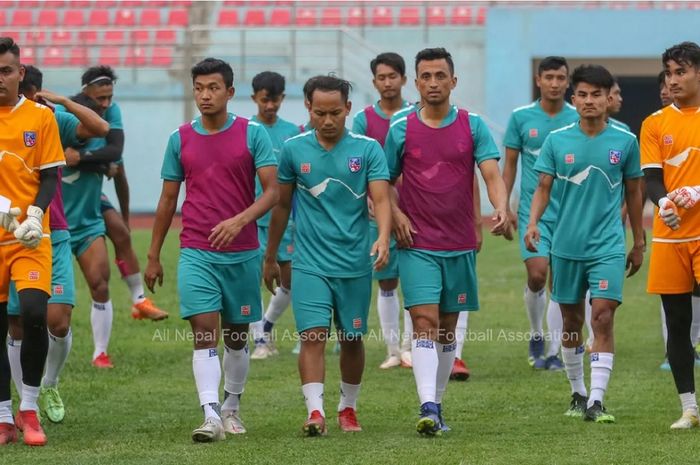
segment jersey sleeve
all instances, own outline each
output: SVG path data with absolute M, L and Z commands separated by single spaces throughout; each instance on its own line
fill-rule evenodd
M 82 145 L 84 142 L 77 137 L 76 131 L 80 121 L 72 114 L 65 112 L 58 112 L 54 114 L 58 126 L 59 134 L 62 147 L 74 147 Z
M 38 158 L 35 162 L 35 166 L 42 170 L 65 165 L 65 158 L 59 134 L 58 124 L 53 114 L 47 107 L 43 113 L 41 132 L 39 142 L 40 145 L 38 153 Z
M 288 142 L 283 145 L 280 156 L 280 160 L 278 168 L 278 182 L 281 184 L 292 184 L 296 182 L 296 174 L 294 170 L 294 165 L 289 143 Z
M 120 108 L 116 103 L 112 103 L 112 104 L 108 109 L 105 114 L 105 120 L 109 123 L 109 129 L 119 129 L 123 130 L 123 125 L 122 116 Z
M 651 168 L 663 168 L 662 150 L 661 150 L 659 138 L 657 132 L 655 117 L 653 115 L 644 120 L 641 129 L 640 139 L 641 161 L 641 165 L 642 169 Z
M 386 180 L 387 181 L 390 179 L 388 166 L 386 158 L 380 144 L 373 140 L 369 145 L 369 148 L 367 154 L 367 177 L 368 181 Z
M 477 164 L 490 159 L 500 160 L 500 152 L 491 134 L 486 125 L 481 118 L 475 115 L 470 115 L 470 123 L 472 136 L 474 143 L 474 157 Z
M 404 117 L 393 122 L 387 134 L 384 146 L 385 155 L 390 177 L 392 180 L 399 177 L 402 169 L 402 160 L 405 144 L 407 123 L 407 119 Z
M 638 178 L 643 176 L 643 172 L 641 168 L 640 155 L 640 149 L 638 144 L 636 138 L 631 138 L 628 148 L 628 155 L 625 162 L 625 166 L 623 168 L 623 179 L 631 179 Z
M 247 142 L 250 153 L 253 155 L 255 167 L 257 169 L 267 166 L 277 166 L 277 160 L 274 154 L 272 142 L 270 137 L 263 126 L 254 122 L 248 122 L 247 138 Z
M 540 155 L 538 156 L 534 166 L 535 171 L 556 177 L 556 164 L 552 139 L 552 135 L 548 135 L 542 145 Z
M 522 141 L 520 136 L 518 120 L 515 112 L 510 116 L 506 130 L 504 135 L 503 144 L 506 148 L 509 148 L 518 150 L 522 150 Z
M 165 152 L 161 172 L 161 179 L 169 181 L 176 181 L 180 182 L 184 181 L 184 171 L 181 162 L 181 142 L 179 130 L 175 130 L 170 136 Z
M 364 109 L 355 115 L 353 119 L 352 127 L 351 131 L 357 134 L 366 135 L 367 125 L 367 121 Z

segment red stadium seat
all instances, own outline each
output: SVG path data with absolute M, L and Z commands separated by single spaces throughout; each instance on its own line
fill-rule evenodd
M 97 43 L 97 31 L 91 30 L 81 31 L 78 34 L 80 42 L 85 45 L 92 45 Z
M 155 43 L 163 45 L 171 45 L 176 43 L 176 31 L 172 30 L 157 30 L 155 36 Z
M 139 25 L 146 27 L 156 27 L 161 25 L 161 13 L 159 9 L 145 9 L 141 11 Z
M 135 47 L 127 49 L 125 57 L 124 64 L 126 66 L 138 67 L 145 66 L 147 63 L 146 49 L 142 47 Z
M 191 6 L 192 6 L 192 0 L 173 0 L 170 2 L 170 6 L 182 7 L 187 8 Z
M 71 49 L 70 48 L 68 63 L 69 61 L 69 65 L 82 67 L 88 65 L 88 52 L 86 48 L 80 47 L 75 47 Z
M 366 26 L 366 19 L 365 12 L 364 8 L 360 7 L 350 7 L 347 13 L 347 17 L 346 24 L 349 26 Z
M 28 47 L 22 47 L 21 52 L 21 63 L 25 65 L 32 65 L 36 64 L 36 52 L 34 48 Z
M 109 10 L 98 9 L 94 9 L 90 11 L 87 25 L 94 27 L 107 27 L 110 23 L 109 14 Z
M 313 26 L 317 25 L 318 21 L 316 14 L 316 10 L 311 8 L 300 8 L 296 10 L 295 24 L 298 26 Z
M 256 9 L 247 9 L 244 19 L 244 26 L 263 26 L 266 24 L 265 15 L 265 11 Z
M 173 64 L 173 59 L 172 48 L 168 47 L 154 47 L 153 50 L 150 64 L 155 67 L 163 67 L 168 68 Z
M 101 8 L 115 8 L 119 6 L 119 2 L 110 0 L 109 1 L 105 0 L 95 0 L 96 6 L 98 3 Z
M 320 21 L 321 25 L 326 26 L 342 26 L 342 16 L 340 8 L 323 8 Z
M 171 9 L 168 14 L 167 25 L 171 26 L 180 27 L 187 27 L 189 24 L 189 13 L 187 9 Z
M 486 21 L 487 13 L 487 8 L 483 7 L 480 7 L 477 12 L 476 23 L 478 25 L 484 25 Z
M 141 0 L 121 0 L 120 5 L 120 7 L 127 8 L 140 8 L 144 6 L 144 2 Z
M 16 31 L 12 31 L 4 30 L 0 32 L 0 36 L 8 37 L 12 38 L 15 42 L 21 42 L 21 36 L 20 32 Z M 22 56 L 24 52 L 24 49 L 22 46 Z
M 232 9 L 223 9 L 219 11 L 217 24 L 219 27 L 234 26 L 238 26 L 240 22 L 239 17 L 238 10 Z
M 135 14 L 133 10 L 129 9 L 121 9 L 116 12 L 114 19 L 114 25 L 118 26 L 127 27 L 133 27 L 136 23 Z
M 58 22 L 58 14 L 56 10 L 51 10 L 43 9 L 39 11 L 37 21 L 37 25 L 43 27 L 53 27 L 57 26 Z
M 33 24 L 33 14 L 32 10 L 23 10 L 17 9 L 13 12 L 11 24 L 14 27 L 31 27 Z
M 56 66 L 54 67 L 63 66 L 65 63 L 64 48 L 55 47 L 49 47 L 44 50 L 42 64 L 47 67 Z
M 236 7 L 243 6 L 246 4 L 246 0 L 224 0 L 223 5 L 226 7 Z
M 61 30 L 57 30 L 51 33 L 51 43 L 54 45 L 67 45 L 73 43 L 73 33 Z
M 393 14 L 391 9 L 383 6 L 374 7 L 372 11 L 372 18 L 371 22 L 372 26 L 389 26 L 393 25 Z
M 38 8 L 41 6 L 41 2 L 37 0 L 30 0 L 22 1 L 24 0 L 19 0 L 17 1 L 17 5 L 18 7 L 27 8 Z
M 84 13 L 82 10 L 65 10 L 63 17 L 62 25 L 66 27 L 80 27 L 84 26 L 85 22 Z
M 41 8 L 61 8 L 65 7 L 65 1 L 59 0 L 46 0 L 40 4 Z
M 158 8 L 165 7 L 169 6 L 170 2 L 166 0 L 145 0 L 144 2 L 144 6 L 150 8 Z
M 454 7 L 452 11 L 451 19 L 450 21 L 452 25 L 470 25 L 473 23 L 472 12 L 471 8 L 467 7 Z
M 103 39 L 103 43 L 114 44 L 121 44 L 125 43 L 125 36 L 124 31 L 120 30 L 108 30 L 104 32 Z
M 16 5 L 15 4 L 14 0 L 0 0 L 0 9 L 7 9 L 12 8 Z
M 270 20 L 269 24 L 272 26 L 289 26 L 291 23 L 291 11 L 288 9 L 281 9 L 273 9 L 270 14 Z
M 417 26 L 421 24 L 421 18 L 420 9 L 415 7 L 404 7 L 400 9 L 398 23 L 402 26 Z
M 447 21 L 445 9 L 446 8 L 438 6 L 434 6 L 427 9 L 427 24 L 431 26 L 435 26 L 446 25 Z
M 131 32 L 130 37 L 131 42 L 137 44 L 142 44 L 149 43 L 151 39 L 150 31 L 146 30 L 135 30 Z
M 6 24 L 6 14 L 5 10 L 0 9 L 0 27 L 4 27 Z
M 25 36 L 25 41 L 33 45 L 38 45 L 42 46 L 45 45 L 46 39 L 46 33 L 43 31 L 34 31 L 32 32 L 27 32 Z
M 93 2 L 90 0 L 68 0 L 67 5 L 71 8 L 91 8 Z
M 121 47 L 101 47 L 99 52 L 98 61 L 100 65 L 115 66 L 119 66 L 121 63 Z

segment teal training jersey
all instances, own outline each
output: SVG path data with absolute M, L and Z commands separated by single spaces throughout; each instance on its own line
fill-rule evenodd
M 549 134 L 534 167 L 537 172 L 549 174 L 555 178 L 554 184 L 559 184 L 559 208 L 553 235 L 551 254 L 557 257 L 574 260 L 585 260 L 618 254 L 625 254 L 625 237 L 620 215 L 620 206 L 623 199 L 625 180 L 642 177 L 639 146 L 634 134 L 608 123 L 603 131 L 591 138 L 581 130 L 577 122 Z
M 625 123 L 612 117 L 609 117 L 609 122 L 614 125 L 623 129 L 629 132 L 632 132 L 630 126 Z
M 520 222 L 528 223 L 532 198 L 539 182 L 539 176 L 534 167 L 545 139 L 550 132 L 568 125 L 578 120 L 579 116 L 574 107 L 566 102 L 560 112 L 552 117 L 542 109 L 540 99 L 528 105 L 513 110 L 505 133 L 503 143 L 505 147 L 517 150 L 521 153 L 521 171 L 520 194 L 518 212 Z M 557 201 L 551 201 L 541 220 L 553 221 L 556 216 Z M 559 198 L 555 191 L 552 200 Z
M 72 167 L 64 167 L 62 178 L 64 209 L 71 236 L 79 238 L 81 233 L 89 230 L 103 222 L 101 210 L 101 196 L 103 180 L 103 175 L 99 173 L 85 172 Z M 89 150 L 94 150 L 104 147 L 106 143 L 103 138 L 93 138 L 87 140 L 84 147 Z
M 352 128 L 352 132 L 358 134 L 366 135 L 367 129 L 367 120 L 365 112 L 367 110 L 364 108 L 354 115 L 353 119 Z M 374 111 L 382 118 L 391 120 L 391 117 L 387 116 L 381 108 L 378 101 L 373 104 Z M 403 100 L 402 107 L 399 112 L 406 108 L 410 107 L 411 103 L 406 100 Z
M 80 121 L 73 114 L 66 112 L 56 112 L 55 117 L 58 125 L 60 138 L 63 148 L 72 147 L 77 147 L 81 146 L 83 142 L 77 136 L 76 131 Z
M 288 121 L 278 117 L 277 121 L 272 125 L 267 125 L 258 120 L 256 116 L 252 116 L 251 120 L 256 122 L 262 126 L 267 132 L 272 142 L 273 151 L 278 163 L 280 156 L 283 143 L 289 138 L 299 134 L 302 130 L 297 125 Z M 257 221 L 258 226 L 269 227 L 271 212 L 268 212 Z M 257 176 L 255 180 L 256 184 L 256 199 L 261 196 L 263 192 L 261 184 Z
M 367 202 L 368 182 L 389 179 L 386 160 L 379 143 L 370 138 L 347 131 L 339 142 L 328 152 L 317 141 L 316 132 L 312 130 L 291 138 L 284 144 L 278 171 L 279 183 L 296 185 L 295 250 L 292 262 L 292 268 L 329 277 L 347 278 L 362 276 L 371 272 L 372 260 L 369 254 L 369 218 Z

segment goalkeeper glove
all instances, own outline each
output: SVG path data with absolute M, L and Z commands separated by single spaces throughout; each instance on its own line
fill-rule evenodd
M 666 225 L 673 230 L 677 230 L 679 228 L 680 218 L 676 205 L 668 197 L 664 197 L 659 200 L 658 204 L 659 208 L 659 216 Z
M 667 197 L 675 203 L 679 207 L 689 209 L 696 205 L 700 199 L 700 186 L 683 186 L 685 187 L 678 188 L 667 194 Z
M 25 247 L 33 249 L 39 246 L 40 243 L 43 238 L 43 220 L 44 212 L 39 207 L 31 206 L 27 210 L 27 217 L 14 232 L 14 234 L 18 241 Z
M 21 209 L 17 207 L 12 207 L 8 213 L 0 213 L 0 226 L 8 232 L 11 233 L 15 231 L 19 225 L 17 219 L 21 214 Z

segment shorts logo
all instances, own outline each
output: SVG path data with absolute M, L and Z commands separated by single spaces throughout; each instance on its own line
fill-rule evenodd
M 362 161 L 361 157 L 350 157 L 348 160 L 348 165 L 350 172 L 355 173 L 360 171 L 362 166 Z
M 531 128 L 529 131 L 529 136 L 530 138 L 534 138 L 538 137 L 538 129 L 536 128 Z
M 309 163 L 302 163 L 300 169 L 302 174 L 309 174 L 311 171 L 311 164 Z
M 250 305 L 243 305 L 240 310 L 242 316 L 249 316 L 251 313 L 251 309 Z
M 55 296 L 59 296 L 64 294 L 64 287 L 61 285 L 57 285 L 53 287 L 53 295 Z
M 288 244 L 286 250 L 288 254 L 292 254 L 294 252 L 294 248 L 293 244 Z
M 457 299 L 457 303 L 460 304 L 466 304 L 467 300 L 467 295 L 466 293 L 462 293 L 458 295 Z
M 218 352 L 216 348 L 211 348 L 213 349 L 209 349 L 209 357 L 216 357 L 218 356 Z
M 572 153 L 570 153 L 565 155 L 565 163 L 568 164 L 573 164 L 575 161 L 575 155 Z
M 40 275 L 39 271 L 30 271 L 28 274 L 28 280 L 31 281 L 37 281 L 40 279 Z
M 615 165 L 619 164 L 621 159 L 622 153 L 621 151 L 611 149 L 610 151 L 609 149 L 609 158 L 610 164 Z
M 352 325 L 354 329 L 360 329 L 362 326 L 362 319 L 360 318 L 356 318 L 352 320 Z
M 663 136 L 663 144 L 666 145 L 673 145 L 673 139 L 672 135 L 668 135 L 668 134 Z
M 607 290 L 608 288 L 608 280 L 600 280 L 599 283 L 599 290 Z
M 32 147 L 36 144 L 37 138 L 37 133 L 34 131 L 24 131 L 23 135 L 24 143 L 26 147 Z

